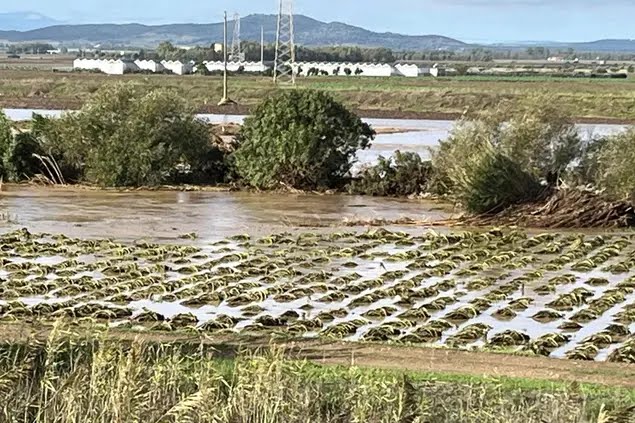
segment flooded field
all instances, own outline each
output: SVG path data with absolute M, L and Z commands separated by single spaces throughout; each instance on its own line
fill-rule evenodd
M 146 239 L 153 242 L 174 241 L 181 234 L 195 232 L 200 236 L 197 242 L 206 243 L 244 232 L 256 235 L 283 230 L 298 230 L 299 226 L 334 225 L 353 220 L 365 221 L 374 219 L 395 220 L 405 217 L 426 221 L 448 218 L 452 212 L 451 206 L 424 201 L 339 195 L 298 195 L 261 193 L 149 191 L 115 192 L 74 189 L 54 189 L 20 186 L 5 186 L 0 195 L 0 212 L 3 218 L 0 229 L 9 230 L 24 227 L 36 232 L 54 232 L 82 238 L 112 238 L 128 241 Z
M 428 345 L 443 345 L 457 348 L 478 347 L 532 352 L 541 355 L 574 359 L 632 362 L 635 349 L 635 253 L 633 236 L 540 234 L 531 237 L 520 231 L 458 232 L 444 234 L 423 229 L 406 232 L 375 229 L 317 233 L 276 232 L 263 236 L 235 235 L 216 242 L 171 244 L 147 242 L 122 243 L 107 239 L 86 239 L 20 230 L 3 235 L 0 257 L 0 314 L 5 321 L 71 319 L 102 321 L 136 330 L 170 331 L 184 329 L 213 333 L 264 333 L 287 337 L 312 337 Z
M 450 206 L 427 201 L 335 195 L 303 195 L 220 192 L 134 191 L 127 192 L 6 186 L 0 197 L 0 320 L 14 322 L 65 319 L 95 321 L 139 331 L 191 331 L 195 333 L 263 334 L 291 338 L 321 338 L 525 352 L 549 357 L 635 363 L 635 238 L 632 234 L 589 233 L 546 233 L 498 230 L 472 232 L 443 229 L 439 233 L 423 226 L 370 228 L 365 223 L 375 220 L 393 221 L 408 218 L 423 222 L 449 218 L 455 211 Z M 368 120 L 374 127 L 404 129 L 379 135 L 372 149 L 359 155 L 361 163 L 372 163 L 380 155 L 390 156 L 394 150 L 415 151 L 425 156 L 438 140 L 447 137 L 454 123 L 447 121 Z M 624 125 L 579 125 L 586 138 L 624 130 Z M 242 116 L 201 116 L 216 122 L 241 122 Z

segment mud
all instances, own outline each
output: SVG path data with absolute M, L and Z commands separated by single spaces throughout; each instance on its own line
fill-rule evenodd
M 185 192 L 155 191 L 123 192 L 20 186 L 5 186 L 0 195 L 0 230 L 5 230 L 26 227 L 35 232 L 58 232 L 81 238 L 111 237 L 120 240 L 148 239 L 154 241 L 174 241 L 181 234 L 196 232 L 201 243 L 218 240 L 239 233 L 247 232 L 255 236 L 281 230 L 299 230 L 298 226 L 322 226 L 341 223 L 345 220 L 366 221 L 376 219 L 395 220 L 406 217 L 432 221 L 450 217 L 453 209 L 430 201 L 333 195 L 302 195 L 234 192 Z

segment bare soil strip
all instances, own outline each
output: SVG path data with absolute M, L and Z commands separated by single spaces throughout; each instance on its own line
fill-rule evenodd
M 240 352 L 275 346 L 286 350 L 289 357 L 295 359 L 305 359 L 317 364 L 326 365 L 356 366 L 390 370 L 437 373 L 494 378 L 521 378 L 534 380 L 594 384 L 635 389 L 635 365 L 612 363 L 552 359 L 541 357 L 531 357 L 489 352 L 472 352 L 444 349 L 312 340 L 287 340 L 224 335 L 220 337 L 204 335 L 200 337 L 181 333 L 142 333 L 118 331 L 111 331 L 110 336 L 117 341 L 130 342 L 136 339 L 158 343 L 175 342 L 205 344 L 217 350 L 221 357 L 232 357 Z M 45 340 L 51 328 L 19 324 L 0 324 L 0 342 L 7 343 L 23 342 L 33 338 Z

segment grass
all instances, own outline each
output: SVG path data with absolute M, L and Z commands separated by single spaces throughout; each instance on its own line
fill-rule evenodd
M 398 116 L 404 113 L 439 115 L 445 114 L 454 115 L 463 113 L 466 109 L 481 110 L 492 108 L 503 102 L 515 102 L 532 95 L 551 95 L 556 106 L 578 118 L 635 119 L 635 79 L 618 80 L 564 79 L 537 77 L 488 77 L 424 78 L 411 79 L 403 78 L 339 77 L 318 78 L 300 78 L 297 85 L 302 88 L 326 89 L 348 106 L 361 111 L 382 113 Z M 222 95 L 222 79 L 218 77 L 149 75 L 110 76 L 84 73 L 58 73 L 38 71 L 2 70 L 1 75 L 0 90 L 3 94 L 1 105 L 8 106 L 67 108 L 78 108 L 93 93 L 105 83 L 119 81 L 132 81 L 147 90 L 159 87 L 174 88 L 201 110 L 218 111 L 215 106 Z M 256 104 L 266 95 L 275 89 L 269 78 L 250 76 L 230 77 L 230 96 L 242 106 L 250 107 Z
M 204 346 L 169 343 L 156 344 L 136 340 L 130 343 L 114 342 L 105 337 L 106 333 L 98 330 L 77 333 L 71 328 L 58 324 L 45 342 L 30 341 L 0 345 L 0 421 L 40 423 L 155 422 L 251 422 L 255 423 L 292 422 L 338 423 L 351 422 L 418 422 L 441 423 L 449 422 L 500 423 L 521 420 L 526 423 L 595 423 L 602 412 L 618 419 L 629 416 L 629 407 L 635 403 L 635 391 L 594 385 L 536 381 L 520 379 L 454 376 L 436 373 L 422 373 L 367 369 L 350 366 L 322 366 L 302 361 L 289 361 L 275 348 L 227 359 L 221 358 Z

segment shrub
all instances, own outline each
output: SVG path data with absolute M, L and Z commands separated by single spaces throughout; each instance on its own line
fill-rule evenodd
M 379 196 L 406 196 L 419 194 L 426 191 L 431 171 L 431 165 L 429 161 L 423 161 L 417 153 L 396 151 L 394 157 L 386 158 L 380 156 L 378 164 L 363 170 L 357 179 L 349 185 L 349 193 Z
M 6 178 L 10 181 L 15 182 L 30 178 L 40 172 L 40 161 L 33 155 L 38 155 L 42 153 L 40 145 L 38 141 L 33 134 L 26 132 L 20 132 L 13 136 L 2 157 L 2 161 Z
M 604 141 L 597 155 L 598 159 L 597 180 L 598 185 L 612 195 L 619 198 L 630 198 L 633 202 L 635 199 L 635 129 L 631 128 L 626 132 L 609 137 Z
M 454 195 L 464 206 L 468 211 L 481 214 L 499 212 L 512 205 L 536 199 L 543 192 L 544 188 L 534 176 L 523 169 L 520 164 L 497 150 L 489 143 L 483 147 L 480 152 L 464 162 L 461 169 L 453 175 L 454 189 Z
M 235 163 L 238 174 L 248 183 L 255 187 L 266 189 L 275 188 L 281 184 L 300 189 L 322 189 L 338 187 L 348 178 L 358 150 L 368 148 L 375 133 L 369 126 L 326 93 L 317 91 L 303 90 L 280 91 L 268 98 L 257 107 L 253 115 L 246 119 L 238 137 L 240 146 L 235 154 Z
M 131 85 L 121 84 L 101 89 L 79 112 L 65 114 L 62 118 L 55 120 L 42 119 L 36 124 L 45 152 L 55 157 L 63 171 L 66 179 L 74 179 L 106 186 L 131 186 L 154 185 L 183 179 L 183 175 L 209 173 L 209 157 L 215 148 L 210 142 L 210 134 L 206 124 L 196 118 L 194 113 L 175 92 L 168 90 L 159 90 L 142 93 Z
M 449 194 L 471 204 L 470 211 L 499 209 L 523 200 L 519 188 L 528 188 L 525 198 L 529 200 L 534 199 L 536 182 L 551 186 L 556 185 L 581 155 L 581 141 L 573 123 L 567 115 L 552 107 L 548 98 L 513 106 L 514 110 L 500 110 L 465 119 L 458 123 L 448 140 L 440 142 L 440 147 L 432 152 L 434 174 L 430 185 L 438 194 Z M 493 205 L 483 200 L 489 190 L 488 186 L 475 182 L 487 179 L 486 175 L 495 174 L 506 168 L 513 173 L 495 185 L 499 189 L 510 189 L 509 193 L 499 192 Z M 482 160 L 485 150 L 490 157 L 474 166 L 474 159 Z M 467 189 L 484 189 L 481 193 L 467 193 Z M 484 207 L 472 207 L 476 203 L 482 203 Z M 472 202 L 468 200 L 472 195 L 478 200 Z M 482 174 L 474 175 L 468 172 L 478 172 Z M 520 182 L 527 179 L 527 184 Z M 511 201 L 505 205 L 505 200 Z
M 198 75 L 207 76 L 211 74 L 211 73 L 207 67 L 206 64 L 201 62 L 195 65 L 196 71 L 194 72 Z
M 598 186 L 600 175 L 600 155 L 609 141 L 610 137 L 599 137 L 593 138 L 583 144 L 579 160 L 574 168 L 567 178 L 567 181 L 572 185 L 587 185 Z

